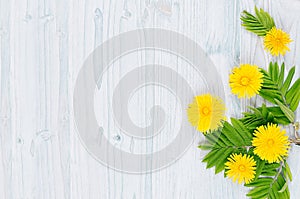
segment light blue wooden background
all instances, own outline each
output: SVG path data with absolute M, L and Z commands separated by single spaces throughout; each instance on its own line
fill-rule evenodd
M 220 72 L 226 93 L 226 100 L 229 116 L 240 116 L 240 112 L 246 108 L 247 102 L 238 100 L 230 95 L 227 80 L 227 75 L 232 67 L 240 63 L 254 63 L 264 67 L 271 58 L 268 54 L 264 54 L 260 39 L 242 29 L 239 20 L 240 13 L 244 8 L 252 12 L 255 4 L 269 11 L 275 19 L 277 25 L 290 33 L 294 41 L 291 45 L 291 52 L 284 57 L 287 66 L 298 65 L 296 76 L 299 77 L 300 57 L 300 0 L 231 0 L 85 0 L 0 0 L 0 55 L 1 72 L 0 135 L 0 198 L 33 199 L 91 198 L 110 199 L 116 198 L 131 199 L 149 198 L 158 199 L 180 198 L 191 199 L 196 198 L 211 199 L 244 199 L 247 189 L 223 178 L 223 174 L 214 175 L 213 169 L 207 170 L 201 160 L 204 154 L 196 148 L 197 142 L 204 137 L 199 134 L 193 145 L 181 159 L 167 169 L 143 175 L 134 175 L 117 172 L 102 165 L 89 155 L 80 142 L 75 128 L 72 107 L 72 95 L 77 74 L 85 58 L 103 41 L 125 31 L 146 27 L 157 27 L 177 31 L 197 41 L 209 55 Z M 292 198 L 299 198 L 300 174 L 300 148 L 292 147 L 289 160 L 294 178 L 293 182 L 289 184 Z M 107 81 L 118 81 L 118 77 L 111 73 Z M 115 135 L 112 131 L 111 135 L 112 141 Z

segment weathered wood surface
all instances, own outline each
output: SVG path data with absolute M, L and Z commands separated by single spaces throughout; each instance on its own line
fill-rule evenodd
M 78 0 L 32 0 L 16 1 L 0 0 L 0 63 L 1 67 L 0 80 L 1 95 L 0 112 L 0 198 L 36 199 L 87 198 L 161 199 L 168 198 L 238 199 L 245 198 L 246 188 L 233 183 L 221 174 L 215 175 L 212 169 L 207 170 L 201 160 L 204 154 L 197 149 L 197 142 L 204 138 L 199 133 L 193 144 L 181 159 L 165 169 L 147 174 L 133 175 L 112 170 L 96 161 L 82 146 L 75 128 L 72 106 L 72 97 L 77 74 L 87 56 L 104 41 L 122 32 L 139 28 L 154 27 L 177 31 L 198 42 L 211 58 L 222 76 L 226 97 L 228 116 L 238 116 L 247 107 L 247 102 L 238 100 L 230 94 L 227 80 L 230 69 L 240 63 L 254 63 L 264 67 L 271 57 L 263 52 L 261 40 L 241 28 L 239 16 L 243 9 L 253 11 L 254 5 L 264 8 L 273 15 L 277 24 L 289 33 L 294 41 L 291 45 L 291 51 L 283 58 L 288 68 L 294 65 L 298 66 L 296 74 L 299 78 L 300 56 L 300 0 L 245 0 L 241 1 L 215 0 L 88 0 L 84 1 Z M 150 88 L 136 94 L 135 104 L 129 105 L 132 118 L 138 124 L 146 125 L 149 120 L 145 106 L 154 103 L 153 101 L 144 102 L 145 96 L 157 96 L 156 100 L 168 107 L 169 115 L 175 114 L 176 106 L 176 99 L 172 99 L 168 94 L 163 95 L 164 90 Z M 300 172 L 299 166 L 300 160 L 300 148 L 292 147 L 289 160 L 294 178 L 290 184 L 291 198 L 299 198 Z M 105 77 L 104 103 L 109 103 L 112 93 L 110 89 L 126 71 L 122 67 L 122 63 L 114 64 L 114 70 L 108 71 Z M 165 131 L 166 136 L 154 141 L 146 153 L 151 153 L 168 144 L 176 133 L 173 126 L 179 118 L 175 118 Z M 173 63 L 161 54 L 140 53 L 135 63 L 141 64 L 153 60 L 158 63 Z M 130 143 L 117 138 L 116 127 L 106 136 L 119 148 L 128 149 Z M 195 83 L 206 81 L 193 74 L 193 70 L 187 67 L 183 72 Z M 109 108 L 101 117 L 110 118 Z M 299 110 L 296 118 L 300 119 Z

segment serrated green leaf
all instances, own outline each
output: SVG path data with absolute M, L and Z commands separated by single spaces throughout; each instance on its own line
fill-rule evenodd
M 274 81 L 278 83 L 279 71 L 279 67 L 277 62 L 275 62 L 274 67 L 273 65 L 274 69 L 272 76 L 273 80 Z
M 290 124 L 289 118 L 288 120 L 286 117 L 277 117 L 279 118 L 274 118 L 274 122 L 280 124 L 286 125 Z
M 213 145 L 209 143 L 202 143 L 204 144 L 199 144 L 198 148 L 200 148 L 202 150 L 211 150 L 213 147 Z
M 276 173 L 274 176 L 270 177 L 261 177 L 259 178 L 255 181 L 247 185 L 244 186 L 249 187 L 255 187 L 246 195 L 249 196 L 253 199 L 254 198 L 261 198 L 276 199 L 280 198 L 281 199 L 289 199 L 289 194 L 288 185 L 285 185 L 286 182 L 284 178 L 280 174 Z M 276 179 L 275 175 L 276 176 L 278 177 Z
M 245 143 L 245 142 L 237 131 L 227 122 L 225 122 L 223 128 L 222 133 L 223 131 L 223 133 L 228 139 L 228 140 L 236 146 L 246 146 Z
M 263 186 L 256 187 L 249 191 L 247 194 L 248 197 L 257 197 L 263 195 L 267 195 L 269 190 L 270 186 L 271 185 L 267 184 Z
M 257 187 L 262 186 L 266 184 L 270 185 L 273 181 L 273 179 L 269 177 L 265 177 L 263 178 L 261 177 L 256 180 L 248 184 L 245 184 L 246 187 Z
M 276 197 L 275 193 L 273 189 L 272 188 L 269 192 L 270 198 L 267 199 L 276 199 Z
M 277 62 L 274 63 L 270 62 L 269 66 L 268 71 L 266 71 L 262 69 L 261 71 L 263 74 L 263 84 L 261 89 L 259 93 L 260 96 L 272 103 L 277 104 L 276 99 L 286 106 L 290 107 L 291 110 L 294 111 L 296 110 L 299 104 L 300 100 L 300 80 L 299 78 L 289 90 L 289 88 L 293 78 L 295 71 L 295 67 L 292 67 L 289 72 L 284 82 L 284 78 L 285 66 L 283 62 L 279 70 L 279 66 Z
M 231 122 L 237 133 L 241 136 L 244 141 L 244 145 L 248 145 L 247 146 L 251 145 L 251 142 L 253 137 L 251 133 L 249 131 L 244 125 L 242 122 L 234 118 L 231 118 Z
M 292 110 L 287 107 L 278 100 L 276 98 L 275 101 L 279 106 L 282 111 L 292 124 L 292 121 L 293 123 L 295 119 L 295 115 Z
M 206 162 L 213 157 L 214 157 L 218 150 L 216 149 L 214 149 L 212 150 L 206 154 L 202 161 L 202 162 Z
M 290 124 L 290 122 L 288 118 L 285 115 L 280 108 L 281 107 L 268 107 L 262 108 L 264 107 L 253 108 L 253 107 L 249 109 L 256 113 L 248 112 L 244 113 L 244 117 L 239 120 L 251 131 L 257 127 L 258 126 L 265 125 L 269 123 L 276 123 L 285 125 Z M 264 112 L 264 113 L 261 112 L 265 111 Z
M 278 192 L 281 193 L 283 193 L 286 189 L 288 187 L 288 183 L 286 181 L 285 183 L 282 187 Z
M 278 81 L 278 85 L 280 89 L 281 88 L 283 84 L 284 77 L 285 71 L 285 65 L 286 64 L 282 63 L 279 75 L 278 79 L 277 83 Z
M 286 95 L 286 100 L 289 105 L 291 110 L 294 111 L 296 110 L 299 104 L 300 98 L 300 78 L 299 78 L 288 91 Z
M 256 108 L 252 107 L 248 107 L 258 116 L 262 116 L 262 112 Z
M 279 163 L 273 163 L 271 164 L 265 164 L 264 168 L 262 169 L 265 171 L 277 169 L 281 166 L 280 165 Z
M 234 146 L 234 144 L 228 140 L 228 138 L 223 134 L 221 134 L 219 138 L 221 142 L 222 141 L 226 146 Z
M 283 95 L 285 95 L 287 91 L 290 86 L 292 80 L 295 73 L 295 66 L 291 68 L 288 74 L 288 75 L 285 80 L 283 84 L 282 88 L 280 88 L 281 91 Z
M 261 176 L 267 176 L 265 177 L 272 176 L 273 176 L 277 174 L 277 171 L 275 170 L 268 170 L 270 171 L 265 171 L 261 173 Z
M 224 170 L 225 168 L 225 163 L 226 163 L 229 156 L 231 154 L 234 152 L 234 148 L 227 148 L 219 159 L 217 164 L 216 165 L 215 170 L 215 174 L 216 174 Z
M 219 139 L 219 134 L 221 133 L 216 133 L 212 132 L 214 133 L 209 133 L 205 135 L 206 140 L 210 143 L 214 145 L 215 144 L 217 143 Z
M 267 120 L 270 121 L 274 121 L 274 115 L 270 112 L 268 112 L 267 116 Z
M 275 180 L 273 184 L 272 189 L 274 191 L 276 199 L 279 198 L 286 199 L 290 198 L 287 196 L 289 195 L 288 193 L 288 189 L 286 186 L 283 191 L 284 192 L 279 192 L 284 186 L 286 182 L 284 178 L 283 179 L 282 175 L 279 175 L 276 180 Z
M 219 148 L 221 149 L 216 149 L 217 151 L 215 154 L 208 159 L 207 160 L 207 167 L 205 168 L 211 168 L 219 163 L 220 159 L 221 156 L 222 158 L 222 156 L 227 149 L 228 148 Z
M 260 10 L 255 7 L 255 12 L 256 16 L 253 15 L 246 11 L 243 11 L 241 15 L 242 26 L 244 26 L 246 30 L 250 31 L 258 35 L 259 36 L 265 36 L 268 31 L 272 29 L 271 28 L 275 26 L 274 20 L 273 19 L 268 13 L 261 9 Z
M 276 104 L 275 99 L 277 99 L 281 101 L 282 101 L 281 97 L 278 93 L 274 93 L 274 90 L 268 89 L 266 89 L 262 88 L 259 93 L 260 96 L 265 99 L 274 104 Z
M 290 199 L 290 192 L 288 188 L 287 186 L 287 188 L 284 193 L 285 193 L 285 198 Z
M 287 162 L 285 160 L 284 169 L 285 173 L 284 171 L 285 175 L 285 177 L 286 175 L 291 182 L 292 180 L 292 174 L 289 166 Z
M 279 67 L 277 62 L 274 63 L 270 62 L 269 67 L 269 71 L 268 71 L 272 80 L 272 81 L 277 83 L 279 74 L 278 75 L 279 71 Z
M 261 111 L 263 117 L 266 118 L 267 118 L 268 114 L 269 113 L 265 104 L 262 104 Z
M 261 174 L 265 165 L 265 161 L 264 160 L 260 160 L 259 157 L 257 161 L 256 159 L 257 164 L 255 177 L 254 180 L 254 182 L 257 178 L 258 180 L 258 178 Z
M 273 18 L 266 12 L 262 9 L 258 9 L 255 5 L 255 11 L 256 15 L 261 23 L 262 23 L 267 27 L 270 29 L 275 26 L 275 24 Z

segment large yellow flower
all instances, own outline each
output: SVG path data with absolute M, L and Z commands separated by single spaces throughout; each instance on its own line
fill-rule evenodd
M 245 64 L 241 64 L 240 67 L 237 67 L 233 68 L 232 73 L 229 77 L 229 81 L 232 92 L 234 94 L 238 95 L 239 98 L 244 97 L 248 97 L 248 98 L 252 97 L 257 94 L 258 94 L 262 86 L 263 80 L 263 75 L 262 73 L 256 65 Z
M 288 155 L 288 151 L 290 146 L 289 142 L 288 137 L 285 130 L 281 130 L 276 124 L 269 124 L 266 126 L 261 126 L 257 128 L 254 132 L 254 136 L 255 136 L 252 141 L 252 145 L 256 148 L 254 148 L 254 153 L 258 155 L 262 160 L 265 160 L 270 163 L 278 162 Z
M 227 171 L 226 170 L 226 174 L 230 179 L 231 177 L 234 182 L 236 181 L 240 184 L 244 182 L 247 184 L 251 182 L 254 179 L 256 171 L 255 172 L 256 167 L 256 163 L 252 156 L 245 154 L 244 155 L 240 154 L 232 154 L 228 159 L 228 160 L 225 164 Z
M 278 56 L 279 54 L 283 55 L 288 51 L 290 50 L 288 46 L 289 43 L 292 42 L 292 41 L 289 36 L 290 35 L 280 29 L 278 29 L 275 27 L 273 27 L 270 31 L 269 30 L 264 38 L 264 45 L 267 51 L 268 51 L 273 55 L 274 55 Z
M 201 131 L 201 132 L 205 133 L 209 130 L 216 130 L 222 124 L 221 122 L 224 118 L 225 110 L 225 106 L 222 100 L 209 94 L 203 94 L 205 95 L 196 96 L 194 99 L 193 103 L 190 104 L 187 110 L 188 119 L 191 124 L 197 128 L 197 130 Z

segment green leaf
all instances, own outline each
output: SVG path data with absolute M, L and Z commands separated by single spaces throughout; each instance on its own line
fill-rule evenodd
M 289 199 L 289 192 L 285 179 L 281 176 L 283 175 L 279 175 L 277 178 L 277 179 L 274 183 L 273 187 L 271 188 L 275 191 L 273 192 L 277 191 L 277 198 L 275 199 L 280 198 L 285 199 Z M 280 192 L 281 191 L 283 192 Z
M 249 131 L 244 125 L 242 122 L 234 118 L 231 118 L 231 122 L 233 126 L 235 129 L 236 133 L 237 133 L 241 136 L 244 141 L 244 145 L 249 145 L 247 146 L 251 145 L 251 142 L 253 137 L 251 133 Z
M 283 168 L 284 170 L 283 171 L 285 176 L 291 181 L 292 181 L 292 174 L 289 166 L 287 162 L 285 161 L 284 167 Z
M 278 100 L 276 98 L 275 101 L 279 106 L 282 111 L 289 120 L 292 124 L 293 123 L 295 119 L 295 115 L 292 110 L 287 107 Z
M 245 142 L 239 133 L 239 132 L 236 131 L 232 125 L 227 122 L 225 122 L 223 128 L 222 132 L 228 139 L 228 140 L 236 146 L 246 146 Z
M 205 168 L 210 168 L 214 166 L 218 163 L 219 159 L 226 150 L 226 148 L 221 148 L 219 149 L 214 149 L 216 150 L 216 154 L 215 152 L 214 155 L 212 158 L 208 159 L 207 163 L 207 167 Z
M 270 61 L 269 68 L 269 72 L 273 81 L 277 83 L 278 79 L 278 74 L 279 68 L 277 62 L 274 63 L 274 64 L 271 62 Z
M 286 125 L 290 124 L 290 121 L 285 117 L 277 117 L 279 118 L 274 118 L 274 123 L 276 123 Z
M 251 189 L 247 195 L 253 199 L 260 199 L 264 198 L 273 199 L 289 199 L 290 195 L 288 187 L 288 184 L 283 176 L 283 165 L 278 163 L 274 163 L 270 164 L 265 162 L 261 174 L 259 174 L 260 177 L 256 179 L 256 178 L 250 183 L 249 184 L 245 184 L 246 187 L 253 187 L 253 189 Z M 261 166 L 259 161 L 255 160 L 257 161 L 257 167 L 256 172 L 260 172 L 258 171 Z M 261 177 L 266 173 L 267 173 L 271 176 L 267 177 Z M 259 158 L 255 157 L 255 159 Z
M 273 163 L 271 164 L 265 164 L 264 168 L 262 169 L 265 171 L 277 169 L 281 166 L 280 165 L 279 163 Z
M 255 6 L 255 12 L 256 16 L 255 16 L 244 10 L 241 15 L 242 26 L 244 26 L 246 30 L 247 30 L 256 34 L 259 36 L 265 36 L 267 33 L 269 31 L 273 28 L 271 27 L 275 27 L 275 24 L 273 18 L 266 12 L 262 9 L 257 9 Z
M 278 86 L 281 87 L 282 87 L 284 78 L 285 70 L 285 65 L 286 64 L 282 63 L 281 68 L 278 79 Z
M 293 78 L 295 73 L 295 67 L 292 67 L 289 72 L 285 80 L 284 79 L 285 66 L 283 62 L 280 68 L 277 62 L 273 63 L 274 62 L 270 62 L 269 66 L 268 71 L 261 69 L 261 71 L 263 74 L 263 84 L 261 89 L 259 93 L 260 96 L 272 103 L 277 104 L 276 100 L 280 101 L 283 104 L 288 107 L 294 112 L 297 108 L 299 104 L 300 100 L 300 79 L 299 79 L 293 84 L 291 88 L 290 87 Z
M 284 199 L 289 199 L 289 194 L 288 185 L 283 177 L 279 174 L 278 176 L 273 178 L 269 177 L 261 177 L 259 178 L 254 182 L 244 185 L 247 187 L 255 187 L 246 195 L 254 199 L 258 198 L 259 199 L 263 198 L 274 199 L 279 199 L 277 198 Z
M 202 161 L 207 163 L 207 168 L 215 167 L 215 173 L 219 173 L 225 169 L 225 163 L 227 162 L 227 158 L 233 153 L 240 153 L 244 154 L 247 153 L 246 146 L 251 145 L 252 135 L 249 131 L 244 125 L 243 123 L 236 119 L 232 119 L 233 125 L 225 121 L 223 127 L 218 130 L 209 133 L 205 135 L 206 141 L 200 144 L 199 144 L 198 148 L 206 150 L 210 150 L 205 156 Z
M 267 185 L 257 187 L 253 189 L 249 192 L 248 192 L 247 196 L 252 197 L 259 197 L 263 196 L 268 195 L 268 193 L 270 186 L 269 184 L 265 184 Z
M 209 150 L 213 149 L 213 145 L 209 143 L 203 143 L 201 144 L 197 147 L 203 150 Z
M 224 146 L 234 146 L 234 144 L 228 140 L 228 138 L 223 134 L 222 133 L 219 137 L 220 141 L 226 145 Z
M 262 186 L 266 184 L 270 185 L 273 181 L 273 178 L 267 177 L 261 177 L 256 180 L 248 184 L 245 184 L 246 187 L 257 187 Z
M 270 121 L 274 121 L 274 115 L 270 112 L 268 112 L 267 116 L 267 120 Z
M 286 181 L 285 183 L 282 187 L 278 192 L 281 193 L 283 193 L 286 189 L 288 187 L 288 183 Z
M 228 159 L 229 155 L 236 151 L 236 149 L 232 147 L 227 147 L 229 148 L 217 148 L 213 149 L 206 155 L 202 161 L 203 162 L 207 162 L 207 167 L 205 168 L 211 168 L 215 166 L 215 172 L 216 174 L 224 170 L 225 168 L 225 164 L 227 161 L 227 157 Z
M 257 128 L 257 126 L 266 125 L 269 123 L 274 123 L 286 125 L 291 123 L 290 122 L 288 118 L 287 118 L 280 108 L 281 107 L 266 107 L 263 103 L 262 107 L 254 108 L 249 108 L 254 112 L 248 112 L 244 113 L 244 117 L 239 120 L 251 131 Z
M 225 163 L 226 163 L 229 156 L 229 155 L 233 153 L 235 149 L 233 148 L 227 148 L 222 155 L 218 161 L 218 163 L 214 166 L 216 166 L 215 169 L 215 174 L 216 174 L 224 170 L 225 168 Z
M 285 180 L 282 175 L 279 175 L 277 178 L 277 179 L 274 183 L 272 188 L 277 191 L 279 197 L 277 198 L 286 198 L 288 199 L 289 197 L 289 192 L 286 181 Z
M 254 180 L 254 182 L 257 178 L 258 180 L 258 178 L 261 174 L 265 165 L 265 161 L 258 158 L 256 160 L 257 164 L 255 177 Z
M 288 91 L 286 95 L 286 100 L 289 105 L 291 110 L 294 111 L 296 110 L 299 104 L 300 98 L 300 79 L 298 79 Z
M 281 91 L 283 95 L 285 95 L 287 91 L 290 86 L 292 80 L 295 73 L 295 66 L 291 68 L 288 74 L 288 76 L 287 76 L 285 81 L 284 82 L 283 86 L 281 87 Z
M 214 149 L 212 150 L 207 154 L 206 155 L 203 159 L 202 162 L 206 162 L 213 158 L 218 151 L 217 149 Z
M 276 170 L 269 170 L 271 171 L 266 171 L 261 173 L 261 176 L 266 176 L 266 177 L 270 176 L 274 176 L 278 173 L 277 172 Z
M 281 101 L 283 101 L 282 96 L 281 97 L 280 93 L 278 93 L 277 89 L 271 89 L 263 86 L 261 90 L 260 91 L 259 95 L 263 98 L 274 104 L 276 104 L 275 99 L 277 99 Z
M 208 133 L 205 135 L 206 139 L 209 143 L 213 145 L 217 144 L 217 141 L 218 143 L 220 133 L 218 132 L 214 132 L 212 133 Z

